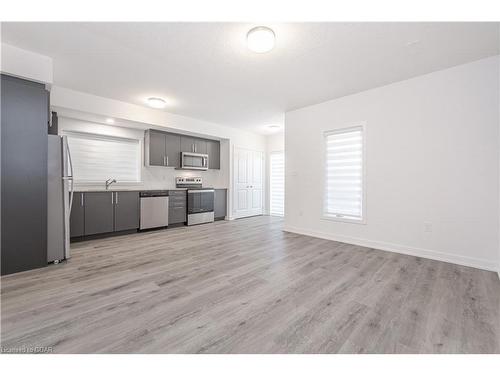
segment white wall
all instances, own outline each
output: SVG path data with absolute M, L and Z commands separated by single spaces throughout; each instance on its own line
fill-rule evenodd
M 102 123 L 108 117 L 115 119 L 117 123 L 124 122 L 128 124 L 135 123 L 138 130 L 150 127 L 218 138 L 223 138 L 228 141 L 221 144 L 223 153 L 228 153 L 229 157 L 223 161 L 221 167 L 225 172 L 222 176 L 212 178 L 215 184 L 219 184 L 222 178 L 225 186 L 214 186 L 216 187 L 229 187 L 228 212 L 231 220 L 233 210 L 232 187 L 233 153 L 234 147 L 240 147 L 266 152 L 266 137 L 258 134 L 197 119 L 170 113 L 162 110 L 158 110 L 72 90 L 53 85 L 51 92 L 51 107 L 65 117 L 78 118 L 87 118 L 92 117 Z M 151 172 L 167 183 L 173 177 L 169 171 L 164 172 Z M 226 160 L 229 165 L 223 165 Z
M 2 43 L 0 53 L 1 57 L 0 62 L 0 71 L 7 74 L 18 77 L 23 78 L 42 83 L 48 84 L 52 84 L 53 80 L 53 66 L 52 59 L 46 56 L 22 49 L 8 44 Z
M 286 178 L 286 230 L 393 251 L 418 255 L 488 269 L 497 269 L 499 261 L 499 61 L 497 56 L 297 110 L 285 114 Z M 361 122 L 366 122 L 367 188 L 366 225 L 335 222 L 321 219 L 323 182 L 323 132 Z M 432 233 L 424 232 L 424 223 L 432 223 Z
M 265 169 L 266 171 L 266 175 L 265 182 L 266 180 L 265 191 L 266 191 L 265 198 L 265 213 L 268 214 L 270 213 L 270 153 L 275 152 L 284 151 L 284 133 L 280 131 L 280 133 L 267 136 L 266 154 L 265 161 L 266 165 Z

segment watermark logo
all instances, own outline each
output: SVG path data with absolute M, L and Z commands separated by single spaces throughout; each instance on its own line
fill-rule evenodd
M 53 347 L 51 346 L 28 346 L 12 347 L 8 347 L 0 346 L 0 353 L 5 354 L 45 354 L 52 353 L 53 351 Z

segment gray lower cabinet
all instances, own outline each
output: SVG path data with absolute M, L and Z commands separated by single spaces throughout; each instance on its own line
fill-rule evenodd
M 169 225 L 183 223 L 187 221 L 187 192 L 184 190 L 170 190 L 169 193 Z
M 140 209 L 139 202 L 139 192 L 114 192 L 114 231 L 118 231 L 131 230 L 139 228 Z
M 85 214 L 84 227 L 85 235 L 89 235 L 113 232 L 114 228 L 114 213 L 113 196 L 111 192 L 91 192 L 84 194 L 84 206 Z
M 84 227 L 85 216 L 84 214 L 85 210 L 84 209 L 84 194 L 86 194 L 82 192 L 74 193 L 73 198 L 70 216 L 70 237 L 80 237 L 85 235 Z
M 225 217 L 227 213 L 227 189 L 215 189 L 214 210 L 214 217 L 217 219 L 225 218 Z
M 207 141 L 207 149 L 208 159 L 209 169 L 220 169 L 220 142 L 218 141 L 213 140 L 211 141 Z
M 70 219 L 70 238 L 122 231 L 138 229 L 140 215 L 139 192 L 135 191 L 120 191 L 118 192 L 78 192 L 74 194 Z

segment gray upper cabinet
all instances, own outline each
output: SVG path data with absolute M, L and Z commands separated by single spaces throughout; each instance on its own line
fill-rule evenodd
M 195 152 L 198 153 L 203 154 L 207 154 L 207 140 L 198 138 L 195 138 L 194 140 Z
M 146 140 L 145 144 L 149 147 L 145 147 L 146 155 L 146 159 L 149 161 L 148 165 L 153 166 L 165 166 L 165 160 L 166 138 L 164 133 L 153 130 L 149 130 L 146 134 Z
M 70 237 L 77 237 L 84 236 L 85 232 L 84 231 L 84 193 L 80 192 L 75 192 L 73 196 L 72 206 L 70 216 Z
M 166 165 L 170 167 L 180 167 L 180 148 L 181 136 L 176 134 L 168 133 L 165 134 L 166 142 Z
M 220 169 L 220 141 L 210 140 L 208 141 L 207 142 L 207 149 L 208 159 L 209 169 Z
M 113 202 L 114 204 L 114 231 L 120 231 L 138 229 L 139 227 L 140 208 L 139 203 L 139 192 L 130 192 L 122 191 L 120 192 L 113 192 L 114 196 Z
M 150 129 L 145 132 L 145 157 L 146 165 L 151 166 L 157 166 L 180 167 L 180 141 L 181 137 L 179 135 L 170 133 L 163 132 Z
M 114 230 L 114 222 L 113 218 L 114 214 L 113 196 L 112 192 L 92 192 L 84 194 L 85 218 L 84 223 L 85 231 L 85 235 L 90 235 L 111 232 Z
M 207 140 L 199 138 L 188 136 L 181 136 L 181 152 L 192 152 L 196 153 L 205 154 L 207 153 Z
M 204 154 L 208 154 L 209 158 L 209 169 L 220 169 L 220 142 L 215 140 L 206 139 L 149 129 L 145 133 L 145 142 L 144 146 L 145 154 L 145 162 L 146 166 L 156 166 L 181 167 L 181 162 L 180 158 L 181 152 L 187 152 Z
M 195 138 L 188 136 L 186 136 L 182 135 L 180 144 L 181 152 L 195 152 Z

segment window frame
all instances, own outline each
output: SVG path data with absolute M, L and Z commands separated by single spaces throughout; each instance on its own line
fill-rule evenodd
M 366 225 L 367 221 L 367 171 L 366 162 L 367 148 L 366 123 L 362 122 L 347 126 L 324 131 L 322 135 L 322 187 L 321 218 L 322 220 L 346 223 Z M 326 214 L 325 206 L 325 202 L 327 195 L 327 175 L 326 171 L 327 153 L 327 142 L 328 136 L 335 134 L 343 134 L 357 129 L 361 129 L 362 135 L 362 175 L 362 191 L 361 198 L 362 196 L 361 209 L 361 218 L 359 219 L 351 217 L 344 217 L 340 216 L 338 217 Z
M 137 186 L 143 184 L 143 173 L 142 169 L 143 161 L 143 156 L 144 152 L 142 140 L 137 138 L 131 137 L 118 136 L 94 132 L 90 132 L 74 130 L 63 130 L 61 133 L 62 136 L 67 136 L 68 138 L 72 136 L 90 138 L 90 137 L 106 139 L 108 140 L 112 139 L 126 141 L 136 143 L 137 141 L 138 147 L 138 158 L 137 162 L 138 174 L 138 181 L 131 181 L 117 180 L 116 186 Z M 89 186 L 94 186 L 104 184 L 105 181 L 97 180 L 79 180 L 75 179 L 73 182 L 74 186 L 78 186 L 82 187 Z

